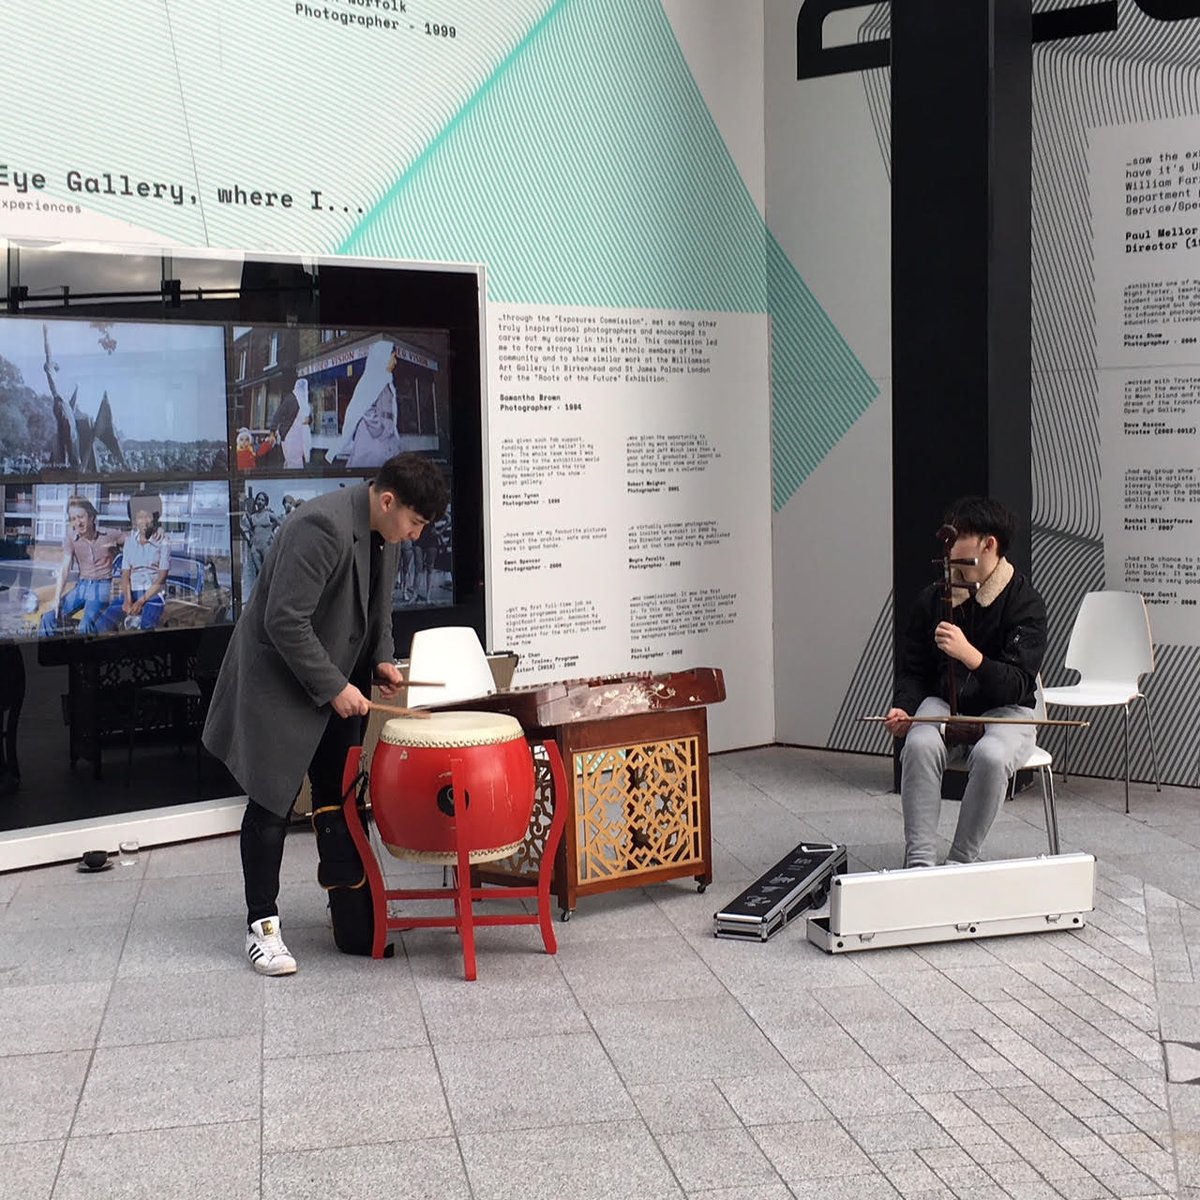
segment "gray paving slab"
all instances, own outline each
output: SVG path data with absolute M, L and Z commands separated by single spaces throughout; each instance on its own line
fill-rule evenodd
M 762 986 L 743 988 L 734 993 L 742 1007 L 765 1031 L 772 1032 L 779 1029 L 795 1028 L 830 1034 L 843 1032 L 843 1027 L 834 1016 L 816 1001 L 805 975 L 788 987 Z M 854 972 L 846 977 L 854 983 L 866 983 L 866 978 L 854 962 L 846 961 L 852 956 L 845 956 L 846 966 Z
M 794 1194 L 781 1182 L 773 1185 L 741 1187 L 720 1187 L 712 1189 L 705 1189 L 688 1193 L 689 1200 L 794 1200 Z
M 0 1057 L 0 1094 L 5 1100 L 0 1106 L 0 1144 L 31 1142 L 64 1138 L 70 1129 L 90 1061 L 90 1053 L 85 1051 Z
M 264 1142 L 274 1152 L 326 1148 L 355 1143 L 376 1143 L 448 1136 L 454 1131 L 431 1047 L 415 1047 L 397 1050 L 357 1052 L 266 1060 L 262 1066 L 262 1111 Z M 320 1097 L 320 1120 L 313 1120 L 314 1097 Z
M 390 980 L 381 974 L 359 989 L 331 994 L 311 980 L 298 977 L 293 988 L 291 979 L 268 979 L 263 990 L 263 1057 L 269 1059 L 331 1054 L 370 1047 L 382 1050 L 427 1045 L 429 1040 L 418 994 L 407 979 Z
M 1055 1181 L 1054 1186 L 1059 1195 L 1069 1200 L 1106 1200 L 1114 1194 L 1099 1180 L 1090 1176 Z
M 938 1189 L 942 1186 L 938 1177 L 913 1150 L 879 1150 L 871 1153 L 871 1159 L 876 1167 L 902 1195 L 918 1194 Z
M 240 873 L 190 874 L 166 878 L 153 876 L 145 880 L 140 890 L 132 920 L 136 926 L 153 925 L 189 919 L 227 917 L 232 929 L 237 929 L 239 920 L 244 918 L 246 904 L 243 884 Z M 288 912 L 285 905 L 279 912 Z
M 139 893 L 137 884 L 110 883 L 108 878 L 118 871 L 114 868 L 110 871 L 90 876 L 92 887 L 86 888 L 73 884 L 21 888 L 7 905 L 0 923 L 0 938 L 23 932 L 34 932 L 47 936 L 59 930 L 75 930 L 96 926 L 127 927 Z
M 0 1005 L 0 1056 L 11 1054 L 32 1054 L 62 1050 L 85 1049 L 94 1044 L 111 985 L 106 982 L 46 984 L 4 989 Z
M 118 977 L 122 979 L 155 977 L 221 970 L 248 970 L 245 955 L 245 929 L 241 920 L 227 917 L 178 919 L 149 925 L 141 924 L 130 928 L 121 955 Z M 284 935 L 289 938 L 292 934 L 285 926 Z
M 746 1129 L 739 1127 L 663 1135 L 657 1139 L 659 1147 L 679 1182 L 687 1192 L 691 1193 L 719 1187 L 773 1185 L 779 1182 L 779 1175 Z
M 143 1045 L 103 1047 L 95 1051 L 72 1130 L 72 1136 L 129 1132 L 199 1124 L 228 1123 L 258 1119 L 260 1102 L 260 1039 L 257 1029 L 252 1036 Z
M 627 1089 L 651 1133 L 656 1136 L 739 1126 L 743 1123 L 715 1079 L 704 1079 L 665 1084 L 629 1085 Z
M 873 1066 L 864 1068 L 851 1068 L 836 1070 L 802 1071 L 802 1077 L 818 1098 L 836 1117 L 867 1116 L 917 1112 L 921 1110 L 913 1096 L 897 1085 L 882 1067 Z
M 8 1145 L 0 1145 L 0 1194 L 23 1200 L 50 1200 L 65 1144 L 61 1139 Z
M 885 1176 L 877 1173 L 868 1173 L 841 1180 L 797 1180 L 790 1185 L 793 1196 L 798 1200 L 894 1200 L 899 1194 Z M 926 1195 L 922 1200 L 953 1200 L 953 1194 L 947 1191 L 940 1195 L 940 1191 Z
M 906 1025 L 911 1028 L 915 1023 L 905 1008 L 883 987 L 873 982 L 855 986 L 832 986 L 810 985 L 810 994 L 837 1022 L 847 1028 L 883 1024 L 891 1026 Z
M 261 1137 L 257 1119 L 231 1124 L 210 1124 L 70 1138 L 54 1194 L 55 1200 L 92 1200 L 101 1196 L 135 1200 L 215 1200 L 258 1195 Z
M 670 1015 L 656 1010 L 658 1006 L 643 1006 L 643 1015 L 653 1022 L 653 1030 L 640 1024 L 636 1006 L 624 1006 L 592 1012 L 591 1018 L 605 1049 L 628 1085 L 729 1077 L 739 1072 L 751 1074 L 783 1070 L 788 1064 L 777 1048 L 745 1014 L 730 1016 L 721 1000 L 680 1003 Z M 713 1024 L 694 1024 L 688 1013 L 701 1023 L 707 1013 Z M 704 1027 L 710 1036 L 698 1038 L 695 1031 Z
M 485 976 L 466 988 L 426 989 L 420 993 L 420 1004 L 429 1038 L 434 1043 L 530 1036 L 536 1034 L 562 1034 L 581 1033 L 590 1029 L 587 1019 L 566 982 L 558 973 L 535 980 L 507 979 L 496 982 Z
M 851 1015 L 845 1015 L 842 1022 L 847 1030 L 877 1064 L 889 1067 L 942 1064 L 959 1061 L 954 1051 L 941 1039 L 929 1031 L 920 1021 L 901 1010 L 903 1015 L 898 1019 L 875 1020 L 863 1025 Z
M 261 1028 L 264 986 L 282 981 L 268 981 L 247 969 L 242 971 L 192 972 L 185 974 L 117 979 L 112 985 L 97 1044 L 108 1046 L 244 1036 L 249 1031 Z
M 263 981 L 244 962 L 237 836 L 146 851 L 132 870 L 84 877 L 69 864 L 0 878 L 0 1050 L 0 1181 L 29 1179 L 35 1197 L 69 1136 L 58 1195 L 87 1195 L 84 1164 L 103 1161 L 98 1146 L 145 1166 L 129 1195 L 175 1169 L 181 1196 L 207 1195 L 206 1163 L 243 1162 L 262 1163 L 263 1194 L 538 1195 L 706 1197 L 710 1200 L 783 1200 L 784 1196 L 945 1197 L 1168 1195 L 1200 1187 L 1200 1084 L 1185 1083 L 1200 1035 L 1200 833 L 1194 790 L 1142 796 L 1142 809 L 1127 819 L 1120 785 L 1073 779 L 1060 804 L 1067 844 L 1100 850 L 1096 911 L 1082 931 L 825 956 L 795 926 L 760 945 L 712 938 L 712 912 L 776 860 L 794 832 L 843 831 L 859 864 L 898 866 L 901 820 L 887 761 L 775 748 L 714 759 L 717 884 L 702 896 L 688 880 L 589 898 L 559 932 L 560 955 L 546 956 L 534 929 L 481 929 L 478 981 L 463 982 L 460 941 L 449 931 L 418 930 L 393 937 L 397 957 L 379 962 L 338 954 L 328 928 L 311 833 L 289 833 L 281 894 L 285 937 L 301 963 L 296 977 Z M 1000 814 L 988 852 L 1015 853 L 1041 847 L 1040 802 L 1025 795 Z M 394 882 L 436 883 L 436 874 L 391 860 L 384 865 Z M 192 1154 L 178 1153 L 170 1123 L 195 1140 Z M 328 1118 L 311 1120 L 315 1096 Z M 944 833 L 958 810 L 944 806 Z
M 678 930 L 654 901 L 654 893 L 660 889 L 648 889 L 632 889 L 587 897 L 579 903 L 568 925 L 555 921 L 563 942 L 574 946 L 588 941 L 641 939 L 652 937 L 674 937 Z M 687 886 L 689 894 L 696 896 L 712 916 L 712 896 L 706 893 L 703 898 L 697 894 L 694 883 Z
M 262 1200 L 359 1200 L 363 1197 L 385 1196 L 392 1200 L 470 1200 L 471 1192 L 456 1141 L 448 1137 L 379 1145 L 352 1145 L 326 1149 L 264 1154 L 262 1169 Z
M 0 988 L 44 984 L 68 984 L 112 981 L 115 974 L 127 933 L 125 928 L 116 926 L 58 929 L 51 938 L 39 930 L 13 931 L 0 938 Z
M 146 879 L 178 877 L 184 875 L 214 876 L 220 874 L 231 873 L 240 877 L 241 871 L 239 834 L 231 834 L 142 851 L 141 857 L 146 859 L 145 872 Z M 304 841 L 313 843 L 314 851 L 312 860 L 315 865 L 315 839 L 298 836 L 293 832 L 289 834 L 285 844 L 284 872 L 303 857 L 301 848 Z
M 835 1030 L 811 1029 L 800 1026 L 768 1027 L 764 1028 L 772 1044 L 789 1065 L 799 1072 L 841 1069 L 865 1069 L 878 1066 L 875 1062 L 852 1036 L 839 1028 Z
M 565 1122 L 574 1125 L 595 1122 L 613 1122 L 636 1118 L 638 1110 L 596 1036 L 590 1031 L 580 1034 L 441 1044 L 436 1050 L 437 1063 L 456 1131 L 461 1134 L 541 1127 Z
M 558 967 L 584 1010 L 629 1002 L 656 1001 L 673 998 L 724 995 L 725 989 L 711 972 L 705 971 L 691 947 L 673 936 L 561 944 L 556 958 Z
M 989 1174 L 982 1167 L 972 1164 L 964 1167 L 948 1168 L 935 1172 L 942 1183 L 951 1189 L 956 1196 L 968 1195 L 979 1196 L 994 1195 L 999 1189 Z
M 792 926 L 764 944 L 714 938 L 709 931 L 686 939 L 724 988 L 737 996 L 762 988 L 773 988 L 783 991 L 801 986 L 808 988 L 862 982 L 867 979 L 849 955 L 827 955 L 806 940 L 801 929 Z
M 627 1200 L 635 1196 L 642 1200 L 681 1200 L 684 1194 L 662 1153 L 640 1120 L 635 1121 L 465 1135 L 458 1140 L 475 1200 L 560 1200 L 568 1196 L 575 1200 Z
M 860 1147 L 878 1163 L 878 1156 L 884 1152 L 913 1151 L 923 1148 L 956 1145 L 953 1136 L 939 1121 L 924 1111 L 910 1111 L 877 1116 L 848 1115 L 840 1118 L 842 1124 Z
M 748 1126 L 827 1119 L 832 1115 L 794 1069 L 787 1069 L 718 1079 L 716 1084 L 741 1121 Z
M 843 1176 L 870 1176 L 877 1173 L 871 1161 L 838 1122 L 829 1120 L 754 1127 L 750 1132 L 789 1188 L 806 1187 L 813 1180 L 837 1179 Z
M 957 1092 L 993 1086 L 989 1079 L 967 1063 L 955 1057 L 938 1058 L 925 1062 L 884 1063 L 889 1075 L 906 1091 L 915 1097 L 928 1093 Z

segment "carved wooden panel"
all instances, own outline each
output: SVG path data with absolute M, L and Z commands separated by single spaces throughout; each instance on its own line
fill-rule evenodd
M 703 861 L 700 800 L 700 741 L 694 736 L 581 751 L 574 755 L 577 877 L 581 885 L 603 878 L 622 877 Z

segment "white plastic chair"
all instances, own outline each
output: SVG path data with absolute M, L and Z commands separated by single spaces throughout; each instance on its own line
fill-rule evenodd
M 1049 852 L 1052 856 L 1059 854 L 1059 836 L 1053 775 L 1053 756 L 1036 744 L 1030 754 L 1018 770 L 1034 770 L 1038 772 L 1041 785 Z M 1047 718 L 1047 711 L 1040 673 L 1036 679 L 1034 717 L 1040 720 Z M 947 763 L 946 770 L 967 771 L 966 759 L 956 759 Z M 1010 777 L 1009 792 L 1010 798 L 1015 795 L 1016 773 Z
M 413 707 L 452 704 L 491 694 L 495 691 L 494 679 L 484 650 L 474 629 L 467 627 L 444 626 L 420 630 L 413 635 L 409 658 L 409 678 L 418 681 L 418 686 L 410 685 L 407 690 L 408 706 Z M 440 687 L 420 687 L 419 681 L 439 682 L 445 685 Z
M 1147 697 L 1141 692 L 1141 678 L 1154 670 L 1153 644 L 1147 610 L 1142 595 L 1133 592 L 1103 591 L 1086 593 L 1073 626 L 1065 658 L 1065 666 L 1081 676 L 1077 684 L 1045 689 L 1046 706 L 1072 708 L 1122 707 L 1124 713 L 1125 811 L 1129 813 L 1130 763 L 1129 734 L 1130 708 L 1135 700 L 1142 700 L 1149 732 L 1155 787 L 1161 791 L 1150 709 Z M 1068 730 L 1067 748 L 1069 752 L 1071 734 Z

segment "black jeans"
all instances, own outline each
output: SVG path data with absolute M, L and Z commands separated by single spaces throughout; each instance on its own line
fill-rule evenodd
M 240 842 L 247 908 L 247 924 L 278 914 L 279 878 L 288 818 L 277 816 L 250 798 L 243 817 Z M 366 719 L 359 717 L 341 718 L 331 712 L 326 728 L 306 772 L 311 783 L 313 809 L 342 803 L 342 780 L 347 753 L 352 746 L 362 745 Z

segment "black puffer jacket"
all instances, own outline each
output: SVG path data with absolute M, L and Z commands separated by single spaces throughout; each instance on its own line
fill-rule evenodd
M 903 640 L 901 662 L 892 704 L 912 715 L 926 696 L 938 696 L 949 701 L 947 666 L 952 666 L 956 674 L 959 712 L 975 716 L 995 707 L 1014 704 L 1034 708 L 1035 676 L 1040 669 L 1046 648 L 1046 615 L 1044 601 L 1022 574 L 1015 573 L 995 597 L 988 594 L 986 581 L 978 595 L 954 607 L 954 622 L 961 626 L 968 641 L 985 656 L 981 666 L 973 672 L 936 649 L 934 631 L 944 612 L 940 583 L 931 585 L 920 593 L 914 605 Z

